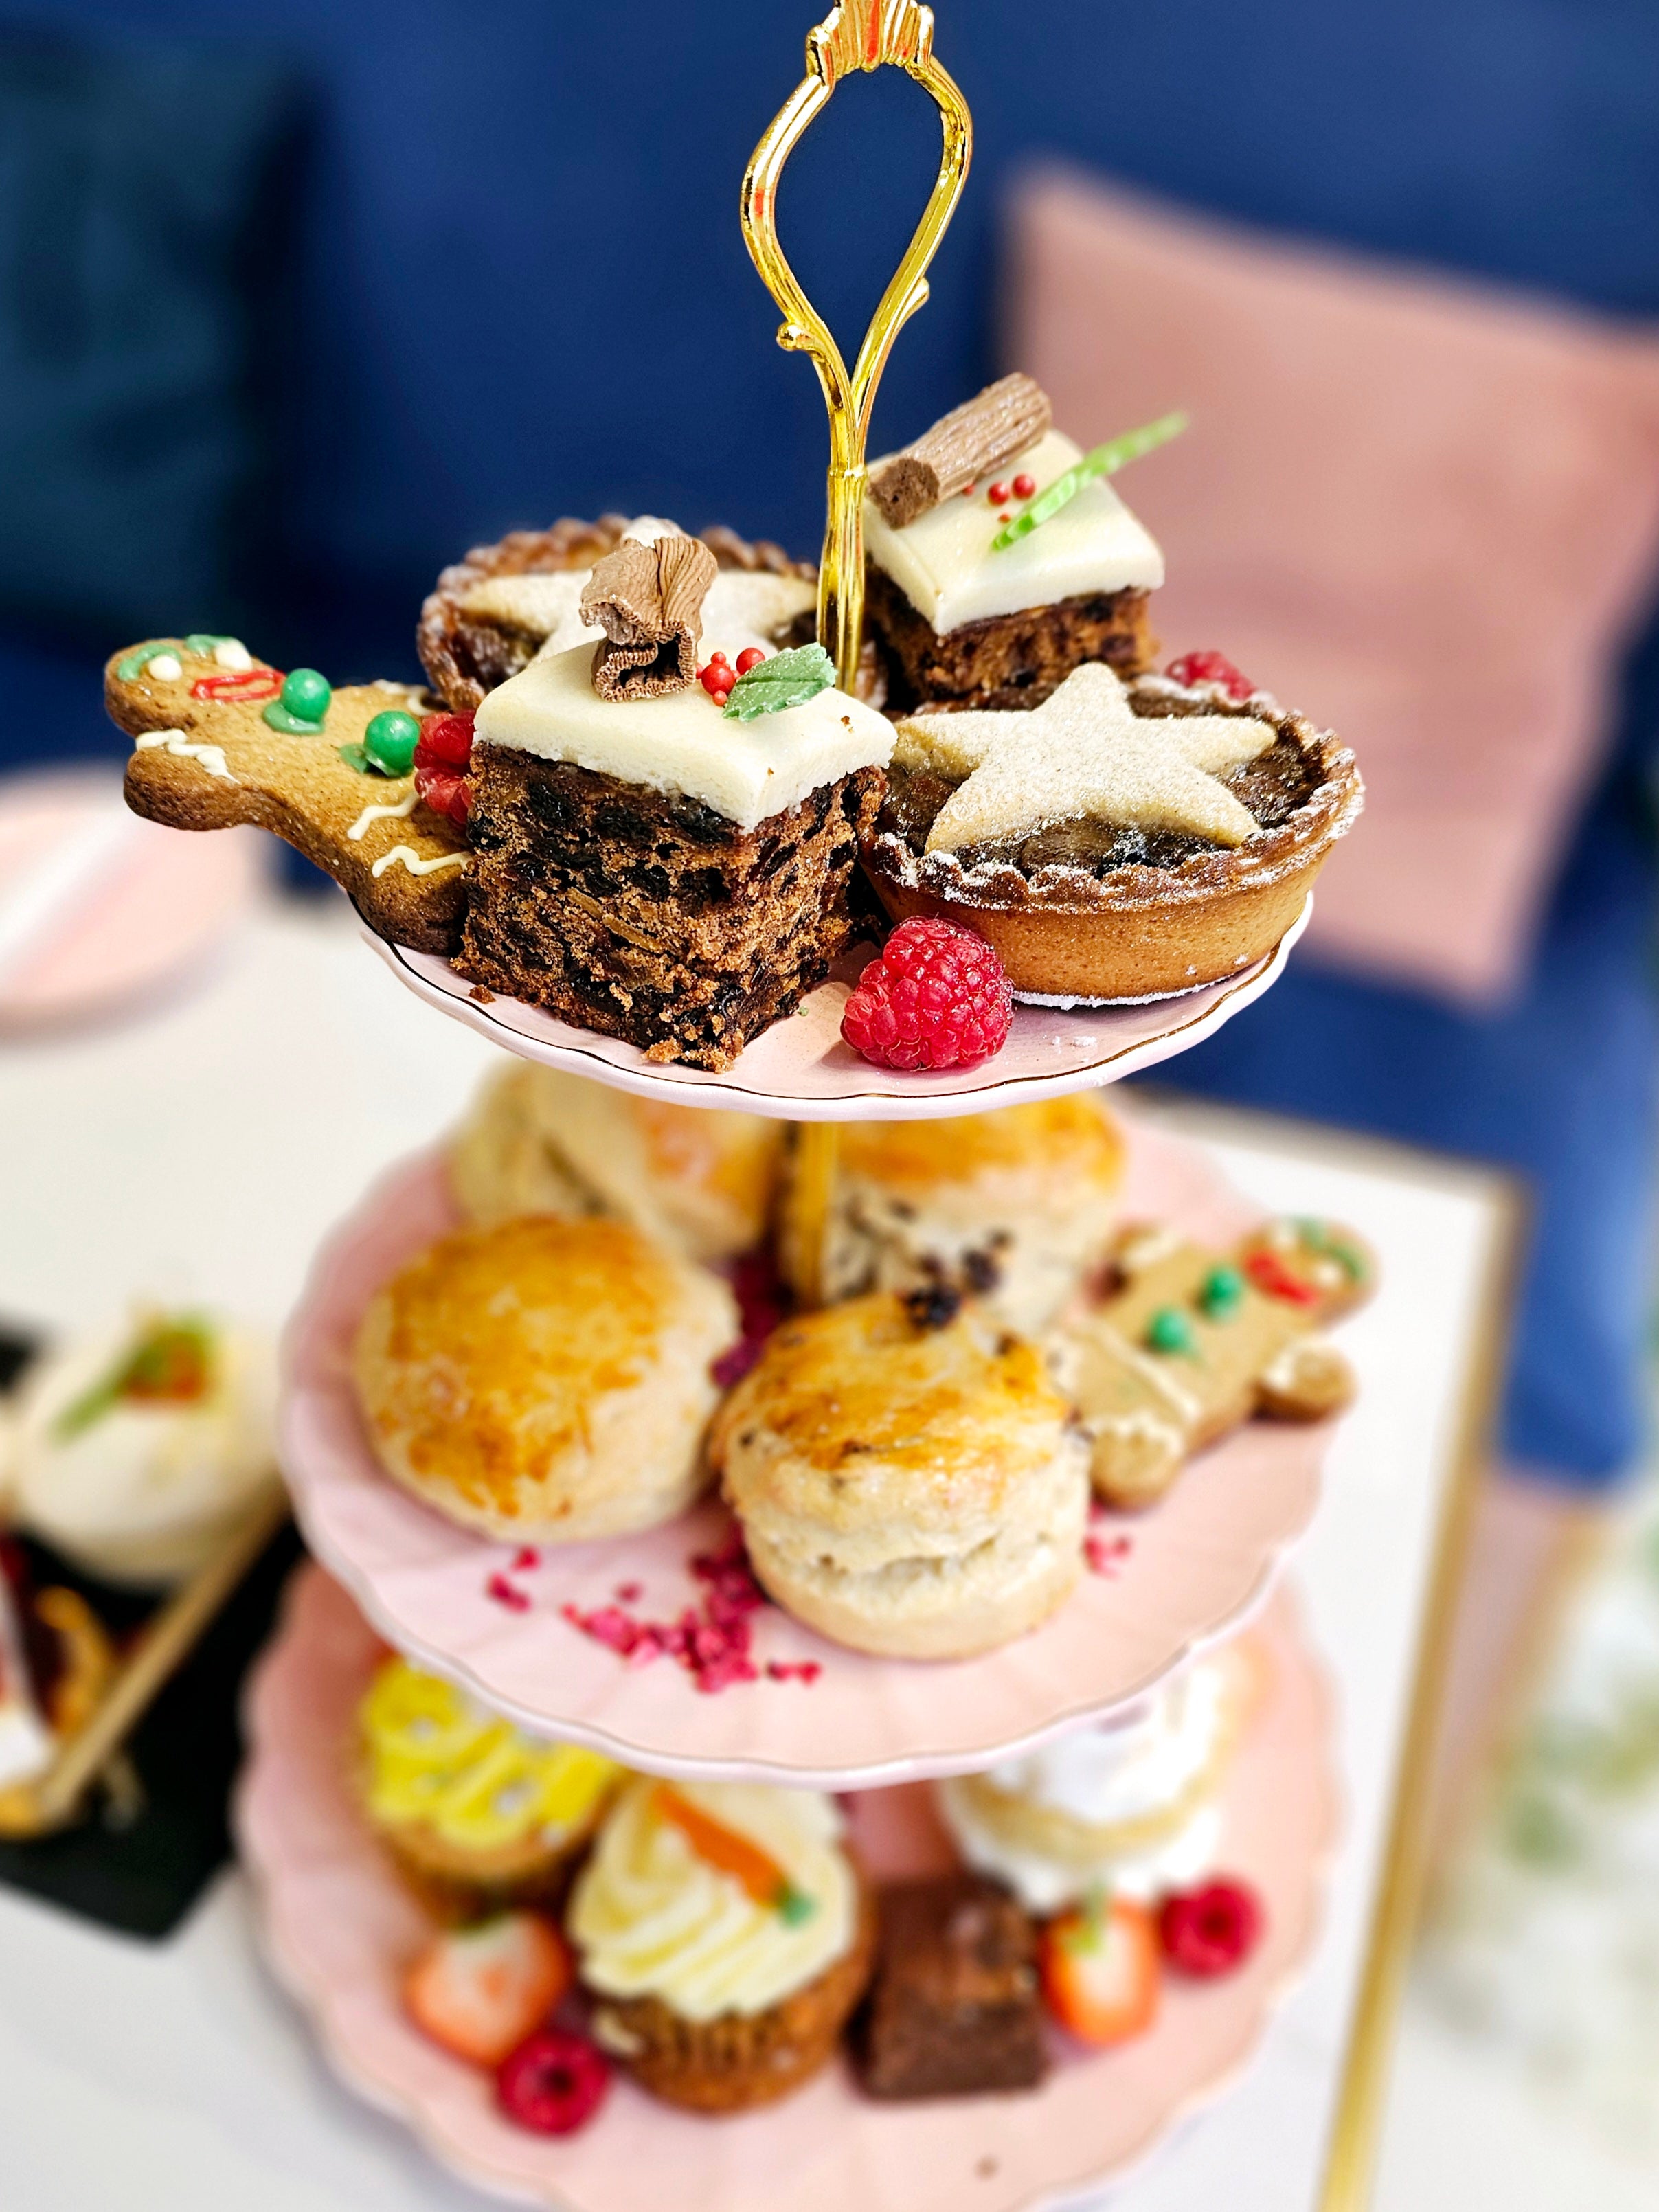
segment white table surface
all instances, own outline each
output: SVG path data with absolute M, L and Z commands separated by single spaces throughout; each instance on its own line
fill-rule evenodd
M 251 1316 L 281 1319 L 320 1233 L 379 1169 L 450 1121 L 495 1050 L 403 994 L 333 905 L 317 916 L 270 911 L 249 922 L 191 994 L 97 1036 L 0 1046 L 0 1313 L 68 1326 L 91 1322 L 143 1292 L 216 1299 Z M 1317 1959 L 1241 2085 L 1171 2140 L 1112 2200 L 1137 2212 L 1316 2212 L 1363 1962 L 1438 1513 L 1453 1462 L 1482 1287 L 1500 1234 L 1501 1204 L 1486 1178 L 1321 1142 L 1300 1161 L 1261 1127 L 1204 1119 L 1231 1175 L 1267 1206 L 1345 1218 L 1380 1249 L 1384 1291 L 1342 1332 L 1364 1378 L 1363 1399 L 1334 1441 L 1323 1505 L 1295 1565 L 1306 1613 L 1338 1686 L 1348 1817 Z M 457 2212 L 486 2201 L 434 2167 L 403 2132 L 336 2085 L 259 1963 L 244 1887 L 234 1872 L 222 1877 L 181 1932 L 161 1948 L 122 1940 L 0 1889 L 0 2203 L 7 2212 L 264 2212 L 304 2203 L 309 2212 Z

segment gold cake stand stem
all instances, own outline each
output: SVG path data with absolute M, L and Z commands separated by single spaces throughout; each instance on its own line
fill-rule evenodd
M 861 645 L 864 579 L 862 518 L 866 479 L 866 447 L 875 393 L 898 331 L 928 297 L 927 270 L 959 200 L 971 157 L 972 118 L 962 93 L 933 54 L 933 12 L 913 0 L 842 0 L 806 39 L 806 74 L 758 144 L 744 177 L 741 204 L 743 235 L 757 269 L 784 314 L 779 344 L 809 354 L 819 376 L 829 417 L 828 516 L 819 575 L 818 638 L 834 659 L 840 686 L 851 691 L 856 683 Z M 939 170 L 921 220 L 867 328 L 850 375 L 834 337 L 804 291 L 780 245 L 776 225 L 778 186 L 789 155 L 845 75 L 888 64 L 902 68 L 929 94 L 940 111 L 943 137 Z M 861 188 L 855 177 L 843 179 L 847 204 L 856 206 Z

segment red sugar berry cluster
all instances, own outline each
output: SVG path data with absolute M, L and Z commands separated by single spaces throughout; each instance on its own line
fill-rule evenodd
M 750 647 L 739 653 L 734 668 L 722 652 L 713 652 L 709 661 L 698 673 L 698 679 L 714 703 L 723 709 L 737 679 L 768 658 L 762 648 Z
M 690 1563 L 691 1573 L 707 1587 L 700 1607 L 686 1607 L 674 1621 L 652 1622 L 639 1619 L 620 1602 L 585 1613 L 571 1603 L 562 1607 L 563 1618 L 635 1666 L 648 1663 L 659 1656 L 668 1656 L 690 1674 L 698 1691 L 713 1694 L 736 1682 L 759 1680 L 760 1671 L 754 1663 L 752 1615 L 768 1603 L 750 1567 L 741 1534 L 738 1531 L 720 1553 L 695 1555 Z
M 1197 651 L 1182 655 L 1169 662 L 1165 673 L 1173 680 L 1187 687 L 1206 683 L 1218 684 L 1232 699 L 1241 702 L 1249 697 L 1257 687 L 1224 655 L 1215 651 Z
M 470 765 L 474 734 L 474 715 L 466 713 L 434 715 L 423 720 L 414 755 L 416 788 L 422 802 L 458 824 L 465 824 L 471 798 L 465 778 Z
M 842 1037 L 862 1056 L 878 1065 L 907 1070 L 971 1067 L 992 1057 L 1005 1044 L 1012 1022 L 1012 993 L 994 949 L 975 933 L 939 919 L 907 921 L 893 931 L 880 957 L 866 965 L 843 1011 Z

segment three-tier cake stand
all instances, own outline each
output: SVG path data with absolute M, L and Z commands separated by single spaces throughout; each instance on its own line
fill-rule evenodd
M 1125 2171 L 1176 2119 L 1236 2074 L 1315 1940 L 1335 1808 L 1330 1706 L 1276 1571 L 1316 1508 L 1325 1438 L 1318 1429 L 1249 1425 L 1199 1458 L 1150 1512 L 1097 1521 L 1084 1585 L 1047 1626 L 983 1658 L 945 1664 L 880 1660 L 839 1649 L 769 1607 L 755 1634 L 757 1679 L 708 1696 L 672 1664 L 635 1667 L 576 1626 L 627 1586 L 652 1613 L 672 1618 L 696 1595 L 695 1565 L 728 1534 L 717 1504 L 646 1534 L 524 1555 L 445 1522 L 381 1475 L 362 1435 L 346 1353 L 373 1290 L 456 1218 L 436 1155 L 395 1169 L 323 1247 L 288 1335 L 281 1453 L 299 1521 L 325 1575 L 306 1570 L 249 1698 L 250 1757 L 237 1820 L 270 1955 L 348 2081 L 410 2124 L 440 2160 L 497 2193 L 580 2212 L 841 2212 L 856 2200 L 873 2212 L 1006 2212 L 1065 2201 Z M 428 2043 L 400 2013 L 398 1976 L 420 1925 L 349 1801 L 343 1745 L 380 1638 L 532 1732 L 592 1745 L 647 1773 L 823 1788 L 848 1795 L 855 1844 L 876 1875 L 932 1869 L 946 1848 L 929 1809 L 931 1778 L 982 1768 L 1079 1727 L 1121 1721 L 1204 1647 L 1243 1632 L 1257 1641 L 1268 1686 L 1224 1794 L 1224 1858 L 1266 1900 L 1266 1940 L 1227 1983 L 1173 1991 L 1151 2033 L 1116 2051 L 1074 2053 L 1027 2095 L 894 2106 L 869 2103 L 836 2069 L 780 2105 L 719 2122 L 690 2118 L 621 2084 L 605 2115 L 580 2137 L 549 2141 L 517 2130 L 494 2109 L 488 2081 Z M 819 577 L 819 635 L 850 685 L 860 648 L 866 439 L 876 388 L 897 331 L 927 298 L 927 271 L 967 179 L 972 123 L 963 95 L 933 54 L 932 11 L 908 0 L 842 0 L 807 39 L 807 73 L 759 144 L 743 183 L 748 250 L 785 315 L 779 342 L 812 358 L 830 413 L 828 522 Z M 1111 1082 L 1190 1048 L 1273 984 L 1302 923 L 1265 963 L 1233 979 L 1160 1004 L 1072 1011 L 1022 1006 L 1003 1053 L 968 1073 L 892 1073 L 862 1062 L 838 1036 L 849 975 L 833 978 L 722 1073 L 648 1064 L 638 1050 L 501 998 L 482 1003 L 442 961 L 370 939 L 409 989 L 521 1056 L 687 1107 L 735 1108 L 791 1121 L 808 1218 L 790 1263 L 796 1296 L 811 1304 L 842 1122 L 958 1115 Z M 777 183 L 791 150 L 846 75 L 900 66 L 937 102 L 943 122 L 941 162 L 927 206 L 849 371 L 777 241 Z M 1255 1217 L 1198 1147 L 1131 1124 L 1124 1208 L 1203 1241 L 1231 1242 Z

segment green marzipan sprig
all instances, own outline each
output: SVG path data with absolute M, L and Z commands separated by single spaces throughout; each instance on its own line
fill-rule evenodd
M 1181 434 L 1189 424 L 1186 413 L 1177 410 L 1141 428 L 1097 446 L 1048 485 L 1019 514 L 1000 529 L 992 540 L 992 550 L 1007 550 L 1060 511 L 1087 483 L 1113 473 Z
M 817 642 L 781 651 L 761 661 L 736 679 L 723 712 L 726 718 L 745 721 L 801 705 L 835 684 L 836 667 L 825 647 Z

